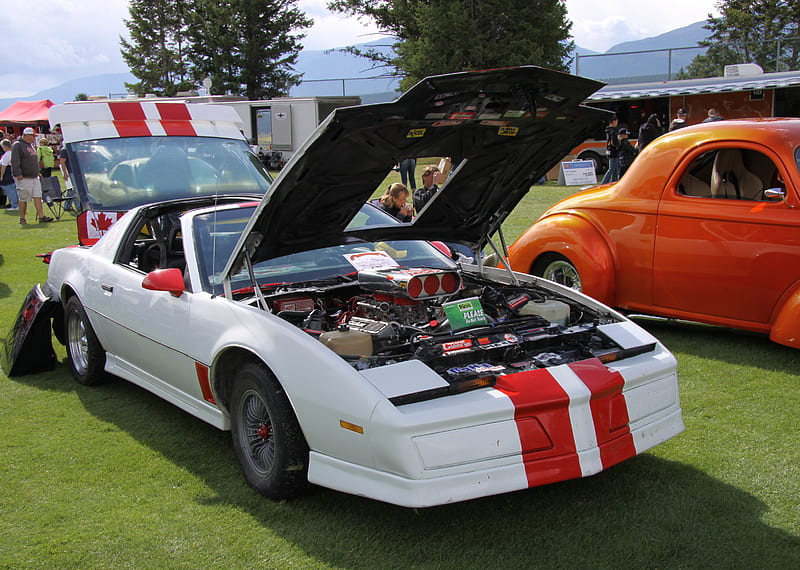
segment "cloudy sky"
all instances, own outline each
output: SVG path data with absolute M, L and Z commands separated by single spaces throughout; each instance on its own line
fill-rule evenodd
M 26 0 L 5 0 L 0 20 L 0 34 L 4 39 L 5 50 L 0 58 L 0 98 L 24 97 L 72 79 L 104 73 L 115 73 L 128 71 L 119 53 L 119 38 L 127 33 L 122 19 L 128 17 L 128 0 L 56 0 L 41 2 Z M 602 53 L 616 43 L 649 37 L 705 19 L 710 12 L 716 15 L 715 0 L 673 0 L 669 1 L 639 0 L 566 0 L 574 38 L 578 45 Z M 299 0 L 298 6 L 316 22 L 304 41 L 306 49 L 318 50 L 368 41 L 380 37 L 369 23 L 333 15 L 326 10 L 327 0 Z

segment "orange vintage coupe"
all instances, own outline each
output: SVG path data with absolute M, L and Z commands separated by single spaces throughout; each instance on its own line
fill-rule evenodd
M 582 191 L 553 205 L 508 250 L 513 269 L 550 279 L 580 290 L 606 304 L 626 311 L 689 320 L 765 333 L 775 342 L 800 349 L 800 119 L 756 119 L 723 121 L 692 126 L 662 136 L 646 148 L 619 182 Z

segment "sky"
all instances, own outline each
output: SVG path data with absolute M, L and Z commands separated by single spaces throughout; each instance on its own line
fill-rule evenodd
M 0 98 L 25 97 L 72 79 L 106 73 L 118 73 L 128 71 L 120 55 L 120 38 L 128 32 L 122 20 L 128 17 L 128 0 L 57 0 L 42 2 L 27 0 L 5 0 L 0 21 L 0 34 L 5 40 L 5 49 L 0 60 Z M 706 19 L 709 13 L 719 15 L 714 6 L 718 0 L 611 0 L 566 0 L 569 17 L 573 23 L 572 32 L 576 45 L 602 53 L 617 43 L 650 37 Z M 371 23 L 327 12 L 327 0 L 298 0 L 298 7 L 316 22 L 307 32 L 303 44 L 305 49 L 318 50 L 366 42 L 382 37 Z

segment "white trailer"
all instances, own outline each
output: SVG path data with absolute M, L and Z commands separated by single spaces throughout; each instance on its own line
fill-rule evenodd
M 361 104 L 360 96 L 320 96 L 300 98 L 281 98 L 253 101 L 208 101 L 214 104 L 231 106 L 240 116 L 245 126 L 245 134 L 251 145 L 259 147 L 255 151 L 274 168 L 279 168 L 290 158 L 293 153 L 325 118 L 336 108 Z

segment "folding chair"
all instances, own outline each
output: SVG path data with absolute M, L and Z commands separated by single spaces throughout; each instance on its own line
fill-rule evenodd
M 62 191 L 59 178 L 54 176 L 44 177 L 41 180 L 43 202 L 46 204 L 52 216 L 58 221 L 65 211 L 73 209 L 73 197 Z

